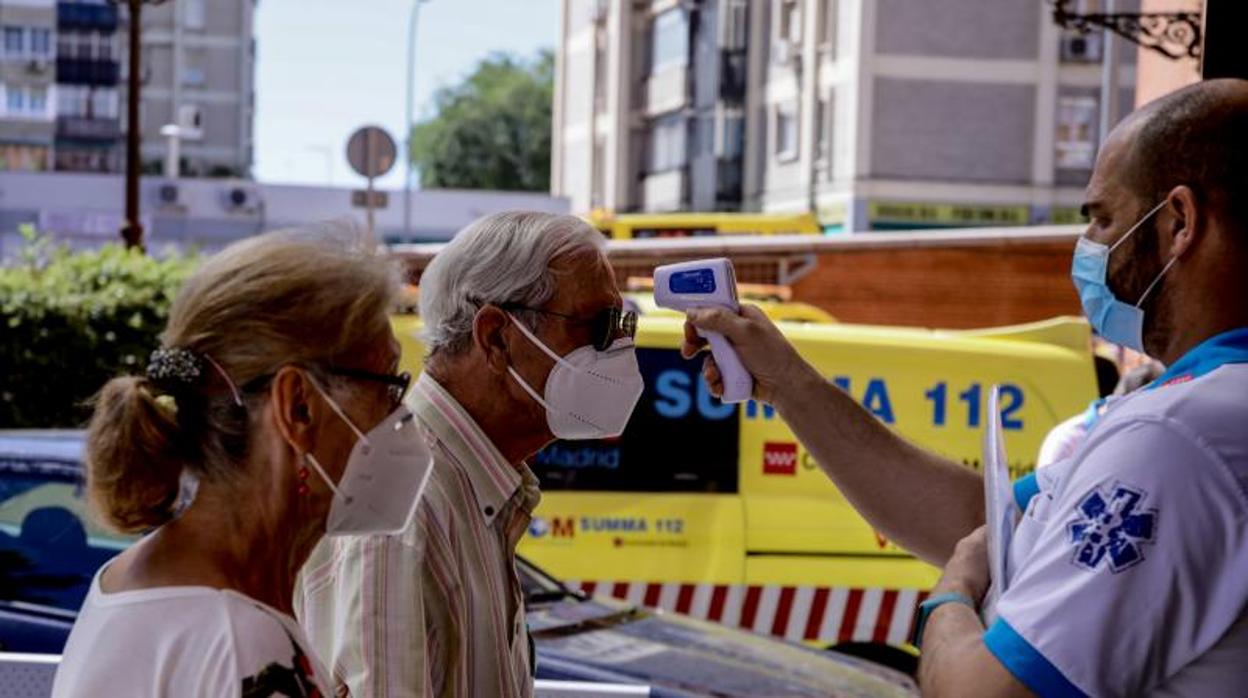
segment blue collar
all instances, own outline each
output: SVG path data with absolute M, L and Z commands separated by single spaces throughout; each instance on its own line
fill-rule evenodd
M 1092 401 L 1084 413 L 1082 423 L 1085 431 L 1089 431 L 1094 426 L 1101 416 L 1101 409 L 1107 403 L 1107 398 L 1102 397 Z
M 1206 340 L 1185 354 L 1171 365 L 1161 376 L 1149 385 L 1146 389 L 1152 389 L 1178 383 L 1186 382 L 1211 372 L 1225 364 L 1248 362 L 1248 327 L 1225 332 Z

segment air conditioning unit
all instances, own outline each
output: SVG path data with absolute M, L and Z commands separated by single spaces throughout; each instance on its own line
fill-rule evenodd
M 51 65 L 50 61 L 46 58 L 34 58 L 29 60 L 26 67 L 29 72 L 39 74 L 47 73 Z
M 222 190 L 222 206 L 229 211 L 242 213 L 257 211 L 262 203 L 259 191 L 254 187 L 239 185 L 227 187 Z
M 159 205 L 163 208 L 172 208 L 185 207 L 186 203 L 184 190 L 179 184 L 172 182 L 167 182 L 160 185 L 156 192 Z
M 799 48 L 787 39 L 779 39 L 772 45 L 772 59 L 775 64 L 782 65 L 789 65 L 795 63 L 799 54 Z
M 1070 35 L 1062 37 L 1061 52 L 1061 57 L 1064 62 L 1085 63 L 1091 63 L 1100 62 L 1103 54 L 1102 47 L 1103 36 L 1099 34 L 1090 33 L 1083 35 Z
M 195 141 L 203 139 L 204 119 L 203 107 L 197 105 L 182 105 L 178 107 L 177 122 L 180 139 Z

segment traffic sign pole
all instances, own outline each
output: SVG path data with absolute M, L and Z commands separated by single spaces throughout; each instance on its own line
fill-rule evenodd
M 375 190 L 375 178 L 388 172 L 395 164 L 397 150 L 394 140 L 381 128 L 374 126 L 367 126 L 354 131 L 347 144 L 347 158 L 353 169 L 368 181 L 363 203 L 366 213 L 367 230 L 371 243 L 376 244 L 375 227 L 375 210 L 378 206 L 378 201 L 386 198 L 377 196 Z

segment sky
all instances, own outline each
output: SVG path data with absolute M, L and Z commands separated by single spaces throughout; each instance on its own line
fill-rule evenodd
M 351 170 L 345 159 L 346 140 L 357 127 L 368 124 L 383 126 L 395 139 L 402 153 L 408 20 L 413 0 L 260 0 L 255 14 L 257 49 L 254 175 L 263 182 L 364 187 L 364 180 Z M 490 53 L 503 50 L 529 59 L 541 48 L 553 48 L 558 32 L 558 0 L 425 0 L 420 9 L 416 43 L 414 115 L 417 121 L 432 114 L 432 96 L 437 87 L 454 84 Z M 384 188 L 402 188 L 402 155 L 398 164 L 377 186 Z

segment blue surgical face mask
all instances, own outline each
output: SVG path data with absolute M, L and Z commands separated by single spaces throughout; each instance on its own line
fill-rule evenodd
M 1134 306 L 1117 299 L 1107 284 L 1107 274 L 1109 255 L 1166 204 L 1164 200 L 1147 213 L 1111 247 L 1081 236 L 1074 252 L 1071 275 L 1086 315 L 1093 329 L 1106 340 L 1140 352 L 1144 352 L 1142 336 L 1144 315 L 1140 306 L 1177 259 L 1172 258 L 1147 288 Z

